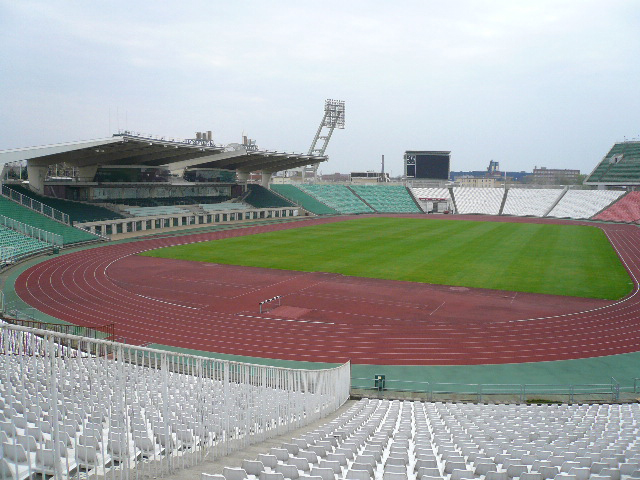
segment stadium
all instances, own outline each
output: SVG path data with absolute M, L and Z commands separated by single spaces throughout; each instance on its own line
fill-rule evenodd
M 363 185 L 271 182 L 274 172 L 302 167 L 310 176 L 327 157 L 320 130 L 340 128 L 345 106 L 330 102 L 309 154 L 261 151 L 251 142 L 219 146 L 205 132 L 188 141 L 125 132 L 103 139 L 0 151 L 5 168 L 0 203 L 3 266 L 1 388 L 2 478 L 151 478 L 194 470 L 219 480 L 320 478 L 324 480 L 503 480 L 512 479 L 616 480 L 640 477 L 637 394 L 640 357 L 640 192 L 640 141 L 617 142 L 588 177 L 583 188 L 476 188 L 427 183 Z M 266 451 L 234 463 L 229 454 L 246 451 L 253 444 L 270 445 Z M 26 161 L 28 184 L 8 171 Z M 52 175 L 51 165 L 66 165 L 72 174 Z

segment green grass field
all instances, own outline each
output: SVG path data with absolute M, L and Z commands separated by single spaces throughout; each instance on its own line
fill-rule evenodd
M 564 225 L 384 218 L 364 218 L 329 224 L 159 249 L 144 253 L 148 256 L 300 271 L 322 271 L 354 276 L 504 290 L 609 299 L 619 299 L 632 291 L 632 282 L 603 232 L 595 227 Z

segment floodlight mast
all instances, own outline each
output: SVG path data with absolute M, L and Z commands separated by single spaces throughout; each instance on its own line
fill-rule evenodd
M 325 99 L 324 115 L 309 150 L 308 155 L 323 156 L 325 152 L 331 137 L 335 128 L 344 129 L 345 125 L 345 102 L 340 100 Z M 315 163 L 302 169 L 303 182 L 307 173 L 313 174 L 314 182 L 317 178 L 317 170 L 320 163 Z

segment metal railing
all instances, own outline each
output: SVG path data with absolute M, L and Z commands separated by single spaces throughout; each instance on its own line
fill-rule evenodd
M 0 215 L 0 225 L 23 234 L 54 246 L 63 246 L 63 236 L 40 229 L 5 216 Z
M 3 184 L 2 187 L 1 194 L 5 197 L 19 204 L 59 222 L 67 225 L 71 225 L 69 215 L 54 208 L 48 206 L 32 198 L 22 194 L 14 190 Z
M 37 451 L 44 447 L 45 437 L 51 437 L 51 445 L 61 445 L 53 450 L 52 470 L 45 472 L 57 479 L 66 478 L 69 471 L 75 471 L 78 477 L 115 479 L 156 477 L 208 461 L 303 426 L 334 411 L 349 398 L 350 363 L 332 369 L 308 370 L 255 365 L 141 347 L 6 324 L 0 324 L 0 374 L 4 386 L 5 410 L 39 416 L 36 429 L 47 427 L 47 435 L 36 435 Z M 7 458 L 8 467 L 27 476 L 38 473 L 38 463 L 22 462 Z M 18 443 L 15 427 L 20 415 L 13 414 L 7 424 L 9 443 Z M 83 432 L 74 446 L 74 456 L 67 449 L 69 431 L 77 432 L 76 427 Z
M 362 391 L 367 393 L 378 390 L 387 395 L 410 394 L 428 401 L 445 400 L 482 402 L 499 396 L 518 403 L 557 401 L 572 403 L 581 400 L 600 400 L 618 402 L 621 398 L 621 392 L 636 393 L 640 388 L 640 378 L 634 379 L 633 386 L 623 386 L 612 376 L 610 383 L 560 384 L 507 384 L 492 384 L 418 381 L 386 379 L 383 388 L 379 389 L 375 378 L 352 378 L 352 392 Z

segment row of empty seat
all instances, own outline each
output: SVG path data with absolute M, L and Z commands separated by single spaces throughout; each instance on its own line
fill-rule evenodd
M 133 216 L 142 217 L 148 216 L 169 215 L 173 215 L 186 214 L 190 211 L 182 207 L 174 206 L 155 206 L 153 207 L 126 207 L 122 210 Z
M 350 214 L 373 213 L 375 212 L 368 206 L 350 190 L 344 185 L 328 185 L 323 184 L 309 185 L 302 185 L 298 186 L 305 192 L 313 196 L 324 204 L 342 214 Z
M 0 460 L 0 478 L 17 480 L 57 474 L 59 478 L 100 476 L 111 470 L 136 469 L 136 475 L 157 475 L 169 468 L 192 466 L 206 455 L 225 452 L 303 425 L 336 408 L 347 398 L 347 387 L 339 400 L 336 396 L 334 371 L 307 371 L 253 366 L 163 353 L 166 357 L 129 346 L 109 351 L 106 345 L 87 340 L 82 353 L 58 334 L 43 332 L 45 339 L 6 324 L 0 324 Z M 343 370 L 348 387 L 348 365 Z
M 625 222 L 629 223 L 634 222 L 640 222 L 640 191 L 632 191 L 625 195 L 606 209 L 597 215 L 593 217 L 596 220 L 608 221 Z
M 614 202 L 624 194 L 624 191 L 610 190 L 568 190 L 565 194 L 549 213 L 548 216 L 552 217 L 582 219 L 590 218 Z
M 98 240 L 96 236 L 83 230 L 61 223 L 17 203 L 5 197 L 0 196 L 0 214 L 36 228 L 62 236 L 64 244 L 67 245 L 82 242 Z
M 4 265 L 13 263 L 21 258 L 43 251 L 51 249 L 52 245 L 50 244 L 28 236 L 6 227 L 0 225 L 0 265 Z
M 377 212 L 402 213 L 421 213 L 421 209 L 416 204 L 406 187 L 398 185 L 354 185 L 349 188 L 367 203 Z
M 222 475 L 203 474 L 203 480 L 297 480 L 512 480 L 623 480 L 640 477 L 640 408 L 637 404 L 619 405 L 483 405 L 362 400 L 340 417 L 318 429 L 275 448 L 255 459 L 244 460 L 241 468 L 224 468 Z

